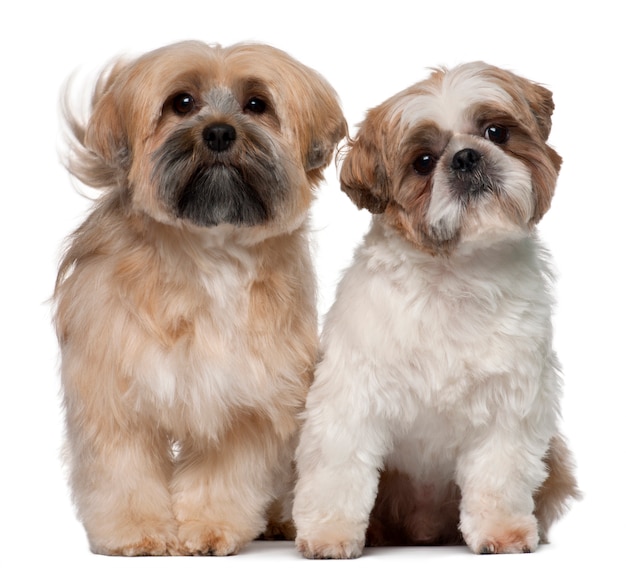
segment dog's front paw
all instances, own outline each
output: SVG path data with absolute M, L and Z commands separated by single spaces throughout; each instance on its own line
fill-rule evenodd
M 313 559 L 348 559 L 357 558 L 361 556 L 364 544 L 363 540 L 356 541 L 344 540 L 322 541 L 312 540 L 296 539 L 297 550 L 306 558 Z
M 474 553 L 481 554 L 527 553 L 536 551 L 539 541 L 537 523 L 535 517 L 531 516 L 501 518 L 496 521 L 492 519 L 488 522 L 475 523 L 476 526 L 470 529 L 467 522 L 462 525 L 464 539 L 469 547 Z
M 140 540 L 109 546 L 92 546 L 93 553 L 113 556 L 168 556 L 176 547 L 173 542 L 160 537 L 154 537 L 146 536 Z
M 357 558 L 361 556 L 365 542 L 365 528 L 360 526 L 355 528 L 333 525 L 326 526 L 321 530 L 317 530 L 314 534 L 310 534 L 305 536 L 299 534 L 296 540 L 296 545 L 299 552 L 305 557 L 311 559 L 346 559 Z
M 166 556 L 176 552 L 178 546 L 175 527 L 157 525 L 153 526 L 144 523 L 133 527 L 126 527 L 126 530 L 117 534 L 113 531 L 105 536 L 100 535 L 96 536 L 90 534 L 90 547 L 93 553 L 111 556 Z
M 201 522 L 188 522 L 181 525 L 179 531 L 179 547 L 177 553 L 181 555 L 192 556 L 201 556 L 205 555 L 222 556 L 228 556 L 237 554 L 241 549 L 245 545 L 254 537 L 237 531 L 233 527 L 219 526 L 214 526 Z

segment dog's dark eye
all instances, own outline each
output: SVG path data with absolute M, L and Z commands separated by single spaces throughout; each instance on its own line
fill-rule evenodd
M 486 128 L 485 133 L 485 137 L 493 143 L 501 145 L 507 142 L 509 138 L 509 130 L 505 127 L 497 125 L 491 125 Z
M 425 176 L 430 174 L 435 168 L 437 161 L 435 157 L 429 154 L 422 154 L 416 158 L 412 165 L 414 170 L 417 174 Z
M 265 112 L 267 105 L 265 101 L 258 97 L 251 97 L 248 101 L 244 107 L 244 110 L 248 111 L 255 114 L 261 114 Z
M 180 115 L 184 115 L 191 112 L 195 109 L 196 105 L 193 96 L 187 93 L 180 93 L 175 96 L 172 100 L 172 107 L 175 112 Z

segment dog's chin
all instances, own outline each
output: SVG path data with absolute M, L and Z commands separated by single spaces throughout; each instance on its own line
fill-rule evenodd
M 532 231 L 527 223 L 518 223 L 498 207 L 482 207 L 466 217 L 458 244 L 460 249 L 465 247 L 488 246 L 501 242 L 514 241 L 528 237 Z
M 222 165 L 215 165 L 211 167 L 198 170 L 183 189 L 174 207 L 174 213 L 176 217 L 186 220 L 200 227 L 211 227 L 223 224 L 228 224 L 236 226 L 256 226 L 266 223 L 270 216 L 269 208 L 264 202 L 259 193 L 251 184 L 246 181 L 240 171 L 235 168 Z
M 517 218 L 502 208 L 494 197 L 479 204 L 462 205 L 447 219 L 441 219 L 436 225 L 428 225 L 422 229 L 422 236 L 421 243 L 427 243 L 426 250 L 437 255 L 448 256 L 456 252 L 479 246 L 494 244 L 498 242 L 515 240 L 526 237 L 532 232 L 528 223 L 519 222 Z

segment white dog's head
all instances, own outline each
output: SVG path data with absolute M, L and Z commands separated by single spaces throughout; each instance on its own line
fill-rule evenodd
M 554 106 L 550 90 L 509 72 L 481 62 L 474 62 L 446 70 L 435 70 L 428 79 L 404 90 L 368 112 L 356 138 L 350 144 L 341 170 L 341 187 L 357 205 L 380 215 L 418 247 L 433 254 L 449 254 L 461 243 L 486 238 L 490 240 L 528 233 L 549 208 L 561 162 L 559 155 L 547 143 Z

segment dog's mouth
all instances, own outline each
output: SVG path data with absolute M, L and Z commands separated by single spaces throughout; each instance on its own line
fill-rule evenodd
M 238 169 L 218 163 L 208 168 L 200 168 L 193 174 L 180 193 L 176 205 L 177 215 L 192 222 L 197 225 L 208 227 L 226 223 L 238 226 L 251 226 L 265 223 L 269 218 L 268 208 L 255 188 L 247 182 L 242 174 Z
M 182 129 L 173 133 L 153 156 L 154 166 L 152 178 L 161 199 L 175 218 L 184 219 L 198 226 L 210 227 L 222 224 L 230 224 L 236 226 L 257 226 L 268 222 L 274 217 L 281 203 L 286 199 L 290 183 L 289 172 L 276 154 L 274 147 L 263 133 L 255 131 L 238 132 L 236 142 L 231 133 L 227 144 L 224 132 L 221 140 L 206 142 L 207 132 L 201 138 L 194 129 Z
M 454 155 L 450 163 L 448 179 L 452 190 L 464 206 L 489 194 L 499 194 L 502 183 L 501 177 L 497 173 L 498 169 L 492 165 L 486 155 L 472 148 L 465 148 Z

